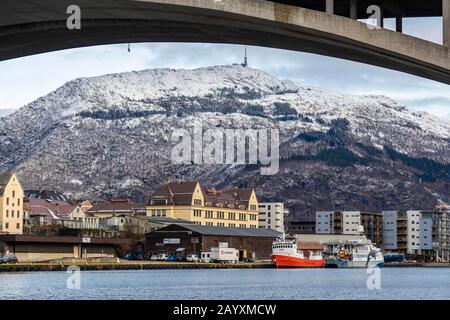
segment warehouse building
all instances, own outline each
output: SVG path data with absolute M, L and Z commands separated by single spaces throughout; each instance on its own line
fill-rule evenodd
M 0 256 L 7 255 L 14 255 L 18 258 L 19 262 L 38 261 L 43 261 L 68 258 L 78 259 L 79 258 L 109 258 L 117 256 L 116 251 L 117 247 L 131 247 L 132 243 L 130 239 L 99 238 L 81 237 L 38 236 L 12 235 L 0 235 Z
M 146 250 L 148 254 L 159 254 L 163 253 L 171 255 L 184 256 L 190 254 L 196 254 L 200 256 L 201 252 L 210 252 L 213 247 L 225 246 L 239 250 L 241 260 L 245 260 L 251 258 L 258 260 L 270 259 L 270 255 L 272 252 L 272 244 L 275 239 L 282 235 L 278 232 L 273 230 L 267 229 L 237 228 L 205 226 L 194 224 L 173 224 L 166 227 L 148 233 L 146 237 Z

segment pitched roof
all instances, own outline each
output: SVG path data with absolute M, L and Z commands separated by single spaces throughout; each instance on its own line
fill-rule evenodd
M 223 192 L 226 194 L 231 194 L 236 198 L 242 201 L 249 201 L 253 191 L 253 189 L 243 189 L 236 188 L 232 189 L 229 189 Z
M 159 198 L 164 199 L 168 199 L 168 204 L 173 204 L 177 205 L 190 204 L 192 203 L 192 197 L 198 182 L 172 182 L 159 187 L 151 196 L 150 194 L 150 199 L 157 199 Z
M 29 206 L 29 211 L 30 216 L 44 216 L 48 219 L 57 219 L 55 220 L 67 218 L 71 212 L 75 209 L 75 206 L 65 202 L 61 201 L 55 201 L 39 199 L 30 199 Z
M 141 217 L 149 222 L 169 224 L 195 224 L 195 222 L 187 220 L 182 219 L 178 219 L 169 217 L 164 217 L 146 216 Z
M 0 174 L 0 196 L 2 196 L 4 192 L 4 190 L 6 186 L 9 182 L 11 179 L 13 174 L 9 172 L 5 172 L 7 173 Z
M 68 202 L 69 200 L 65 195 L 60 192 L 52 190 L 25 190 L 24 192 L 26 196 L 30 199 L 41 199 L 46 200 L 63 201 Z
M 150 196 L 149 200 L 167 199 L 167 205 L 191 205 L 193 195 L 198 182 L 194 182 L 187 182 L 169 183 L 160 187 Z M 205 206 L 215 206 L 219 203 L 224 205 L 224 207 L 231 206 L 238 207 L 241 205 L 247 207 L 253 191 L 253 189 L 239 189 L 238 188 L 226 190 L 225 192 L 221 192 L 214 189 L 202 189 L 202 191 L 205 201 L 212 204 Z
M 100 203 L 96 204 L 91 208 L 87 212 L 90 216 L 94 214 L 109 214 L 113 213 L 122 214 L 142 214 L 146 212 L 145 204 L 141 203 L 136 203 L 130 202 L 127 198 L 122 200 L 112 200 L 106 203 Z
M 274 230 L 269 229 L 247 228 L 218 227 L 214 226 L 206 226 L 195 224 L 189 224 L 175 223 L 165 227 L 152 232 L 163 232 L 167 228 L 174 229 L 172 228 L 176 228 L 189 230 L 203 235 L 231 236 L 242 237 L 255 237 L 278 238 L 283 234 Z

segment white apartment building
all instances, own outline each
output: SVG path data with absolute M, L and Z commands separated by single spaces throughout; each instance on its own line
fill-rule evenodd
M 382 211 L 383 229 L 383 248 L 386 250 L 397 250 L 397 211 Z
M 332 234 L 334 211 L 320 211 L 316 212 L 316 233 L 319 234 Z
M 383 211 L 383 249 L 388 250 L 397 251 L 401 253 L 410 254 L 422 254 L 422 250 L 432 250 L 432 244 L 433 218 L 424 215 L 419 211 L 411 210 L 409 211 Z
M 316 214 L 316 234 L 337 234 L 358 235 L 359 233 L 358 228 L 361 224 L 361 211 L 317 211 Z
M 285 211 L 283 203 L 259 203 L 259 228 L 276 230 L 276 231 L 284 233 L 284 219 Z

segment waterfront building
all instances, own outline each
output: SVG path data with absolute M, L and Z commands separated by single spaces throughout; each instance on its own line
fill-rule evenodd
M 314 221 L 291 220 L 290 220 L 286 223 L 286 233 L 291 234 L 315 234 L 316 222 Z
M 259 228 L 275 230 L 279 232 L 284 233 L 284 214 L 285 216 L 284 204 L 280 202 L 273 202 L 269 203 L 259 203 Z
M 440 205 L 433 211 L 422 211 L 422 216 L 432 221 L 432 239 L 431 243 L 432 249 L 433 260 L 437 262 L 450 262 L 450 206 Z
M 122 214 L 123 215 L 117 215 L 107 218 L 103 218 L 101 221 L 103 228 L 108 230 L 126 232 L 132 234 L 139 235 L 143 235 L 151 231 L 149 223 L 145 217 Z
M 81 222 L 81 224 L 80 228 L 83 229 L 99 229 L 100 227 L 100 218 L 97 217 L 91 214 L 86 212 L 85 209 L 87 207 L 83 207 L 83 203 L 78 204 L 80 205 L 74 206 L 74 207 L 72 211 L 67 216 L 69 221 Z
M 20 262 L 39 261 L 46 261 L 55 259 L 74 258 L 111 258 L 116 257 L 116 252 L 119 247 L 131 247 L 132 243 L 131 239 L 124 239 L 97 237 L 61 236 L 35 236 L 13 235 L 0 235 L 0 241 L 3 245 L 1 248 L 0 255 L 15 255 Z
M 286 233 L 288 223 L 292 216 L 290 215 L 290 211 L 285 205 L 283 212 L 283 219 L 284 229 Z
M 158 188 L 149 198 L 147 209 L 147 216 L 158 217 L 166 217 L 191 221 L 204 226 L 211 226 L 241 228 L 258 228 L 258 201 L 254 189 L 240 189 L 236 188 L 227 190 L 223 192 L 213 189 L 209 189 L 203 190 L 199 182 L 172 182 L 164 185 Z
M 67 202 L 59 200 L 45 200 L 38 198 L 32 198 L 27 201 L 27 206 L 25 216 L 25 223 L 28 228 L 38 227 L 53 226 L 59 225 L 71 229 L 100 229 L 99 218 L 98 218 L 83 212 L 81 205 L 73 205 Z
M 318 211 L 316 214 L 316 234 L 334 234 L 353 235 L 357 235 L 363 232 L 367 238 L 371 240 L 377 247 L 381 247 L 383 243 L 383 216 L 379 213 L 372 213 L 357 211 Z M 360 228 L 362 225 L 363 229 Z
M 360 233 L 358 228 L 361 224 L 361 211 L 317 211 L 316 214 L 316 234 L 337 234 L 356 235 Z
M 104 203 L 98 203 L 91 207 L 87 212 L 90 215 L 98 218 L 103 219 L 109 218 L 115 216 L 127 215 L 132 216 L 145 216 L 146 212 L 146 208 L 145 204 L 133 202 L 128 199 L 113 199 L 108 202 Z
M 0 234 L 23 234 L 23 207 L 24 191 L 16 175 L 12 173 L 0 174 Z
M 270 229 L 222 227 L 205 226 L 196 224 L 173 224 L 148 233 L 146 237 L 146 250 L 149 255 L 163 253 L 171 255 L 184 256 L 191 254 L 196 254 L 200 256 L 201 252 L 210 252 L 211 248 L 222 247 L 227 247 L 239 250 L 240 260 L 253 259 L 269 259 L 272 252 L 272 242 L 282 235 L 281 233 Z
M 361 212 L 361 224 L 364 229 L 364 233 L 368 239 L 369 239 L 374 243 L 376 247 L 381 248 L 383 245 L 383 217 L 381 213 L 373 213 Z
M 428 255 L 432 249 L 432 241 L 433 219 L 428 215 L 424 215 L 421 211 L 415 210 L 410 210 L 408 211 L 383 211 L 383 249 L 389 251 L 394 251 L 405 254 L 412 255 Z

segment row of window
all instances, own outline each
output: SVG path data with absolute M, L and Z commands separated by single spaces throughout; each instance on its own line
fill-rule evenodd
M 14 204 L 14 202 L 9 200 L 11 199 L 8 196 L 6 199 L 6 205 L 9 205 L 11 203 L 13 206 Z M 21 199 L 19 197 L 17 200 L 17 204 L 19 207 L 21 203 Z M 15 197 L 15 193 L 13 190 L 13 198 Z
M 11 210 L 11 218 L 21 218 L 20 215 L 20 211 L 17 211 L 15 215 L 15 211 L 13 210 Z M 9 218 L 9 210 L 6 210 L 6 218 Z
M 5 224 L 5 229 L 9 229 L 9 224 L 7 221 Z M 16 229 L 20 229 L 20 223 L 17 223 L 16 225 Z
M 229 212 L 227 216 L 228 220 L 232 220 L 247 221 L 248 219 L 252 221 L 256 221 L 258 216 L 257 214 L 252 214 L 240 213 L 237 215 L 233 212 Z M 214 218 L 214 212 L 211 210 L 206 210 L 205 213 L 204 217 L 208 219 L 214 219 L 212 218 L 221 219 L 225 219 L 225 212 L 221 211 L 217 211 Z M 194 217 L 202 217 L 202 210 L 194 209 Z
M 222 222 L 217 222 L 215 225 L 214 222 L 206 222 L 205 224 L 206 226 L 210 226 L 225 227 L 226 225 L 226 224 Z M 227 227 L 237 228 L 235 227 L 242 228 L 247 228 L 247 227 L 247 225 L 243 224 L 229 223 L 228 222 Z M 257 228 L 256 225 L 250 225 L 248 228 Z M 199 221 L 195 221 L 195 224 L 201 225 L 201 222 Z
M 152 212 L 152 216 L 155 217 L 166 217 L 166 209 L 153 209 Z

